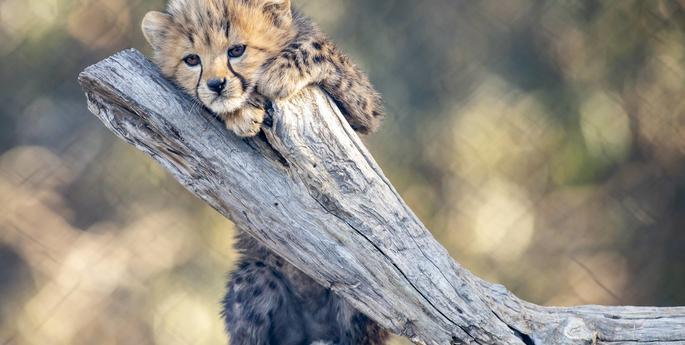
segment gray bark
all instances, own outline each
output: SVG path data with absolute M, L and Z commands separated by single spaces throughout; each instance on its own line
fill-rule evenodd
M 567 308 L 540 307 L 518 299 L 501 286 L 483 281 L 456 263 L 407 206 L 330 99 L 316 88 L 309 88 L 290 100 L 276 103 L 272 110 L 273 124 L 264 128 L 264 136 L 242 140 L 226 130 L 223 125 L 164 79 L 155 66 L 137 51 L 127 50 L 86 69 L 79 78 L 87 97 L 90 110 L 115 134 L 150 155 L 192 192 L 267 246 L 323 285 L 329 287 L 388 330 L 422 344 L 685 344 L 685 308 L 612 307 L 590 306 Z

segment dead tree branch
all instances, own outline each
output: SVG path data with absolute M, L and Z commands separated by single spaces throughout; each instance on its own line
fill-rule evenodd
M 488 283 L 476 277 L 453 260 L 407 206 L 330 99 L 317 89 L 309 89 L 291 100 L 274 105 L 272 123 L 261 138 L 242 140 L 230 133 L 215 119 L 169 83 L 145 57 L 132 49 L 118 54 L 86 69 L 79 78 L 86 93 L 90 110 L 115 134 L 150 155 L 192 192 L 321 284 L 329 287 L 383 326 L 418 343 L 435 344 L 685 344 L 685 308 L 653 308 L 588 306 L 571 308 L 547 308 L 521 301 L 501 286 Z

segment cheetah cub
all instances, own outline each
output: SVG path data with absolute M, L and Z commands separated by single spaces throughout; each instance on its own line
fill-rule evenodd
M 142 24 L 144 34 L 154 51 L 154 60 L 166 76 L 174 80 L 188 93 L 225 120 L 227 127 L 239 136 L 248 137 L 258 134 L 265 114 L 263 101 L 289 98 L 307 85 L 318 84 L 334 99 L 352 127 L 362 133 L 372 132 L 378 127 L 383 115 L 381 100 L 365 75 L 344 55 L 339 51 L 309 19 L 291 9 L 290 0 L 171 0 L 166 13 L 153 11 L 146 15 Z
M 270 100 L 287 98 L 308 85 L 317 84 L 333 98 L 353 128 L 363 134 L 376 130 L 382 118 L 381 99 L 362 72 L 326 38 L 312 22 L 291 8 L 290 0 L 170 0 L 166 13 L 150 11 L 143 20 L 142 27 L 144 34 L 154 51 L 154 59 L 163 73 L 209 109 L 224 119 L 228 128 L 240 136 L 247 137 L 258 134 L 265 114 L 265 104 Z M 223 302 L 223 314 L 231 345 L 383 345 L 389 335 L 372 321 L 327 289 L 318 284 L 240 230 L 236 246 L 242 256 L 227 285 L 228 290 Z

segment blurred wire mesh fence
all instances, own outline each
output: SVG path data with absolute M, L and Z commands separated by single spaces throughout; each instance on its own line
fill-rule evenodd
M 373 153 L 404 198 L 457 260 L 483 278 L 503 283 L 521 297 L 540 304 L 614 304 L 685 305 L 685 1 L 586 1 L 302 0 L 294 4 L 313 17 L 367 71 L 385 98 L 390 116 L 381 133 L 366 139 Z M 88 113 L 75 77 L 82 68 L 126 47 L 146 47 L 137 26 L 146 10 L 163 8 L 163 1 L 88 0 L 0 0 L 0 243 L 0 344 L 209 344 L 226 343 L 218 312 L 225 276 L 236 256 L 231 247 L 233 226 L 190 195 L 147 158 L 114 138 Z

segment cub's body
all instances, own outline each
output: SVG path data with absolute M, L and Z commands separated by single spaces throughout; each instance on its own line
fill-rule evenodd
M 316 84 L 332 96 L 354 129 L 367 134 L 377 128 L 382 118 L 381 99 L 362 72 L 328 40 L 310 20 L 291 10 L 290 0 L 171 0 L 165 13 L 152 11 L 146 15 L 142 25 L 144 34 L 154 50 L 154 59 L 164 74 L 173 80 L 190 95 L 225 121 L 228 128 L 238 135 L 247 137 L 259 134 L 268 101 L 290 97 L 307 85 Z M 223 301 L 226 324 L 232 345 L 306 345 L 310 344 L 375 345 L 384 343 L 388 334 L 329 290 L 319 285 L 241 231 L 238 236 L 237 248 L 243 255 L 229 280 L 227 293 Z

